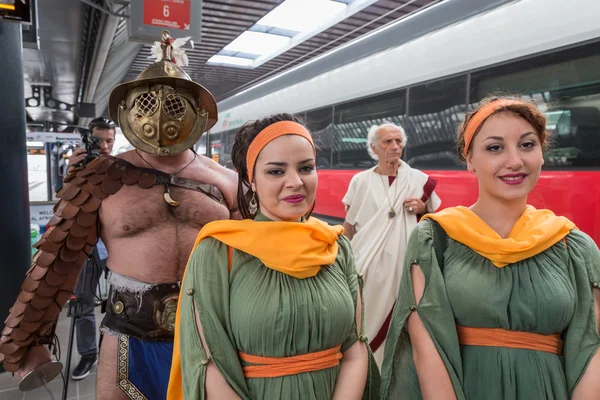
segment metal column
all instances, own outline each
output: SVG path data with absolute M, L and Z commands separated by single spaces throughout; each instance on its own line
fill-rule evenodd
M 29 204 L 26 139 L 26 123 L 23 68 L 21 24 L 0 21 L 0 52 L 2 60 L 2 70 L 0 74 L 0 85 L 2 92 L 0 100 L 0 187 L 3 193 L 0 198 L 0 327 L 8 315 L 8 311 L 15 301 L 26 273 L 31 263 L 31 251 L 29 221 Z M 4 371 L 0 366 L 0 372 Z

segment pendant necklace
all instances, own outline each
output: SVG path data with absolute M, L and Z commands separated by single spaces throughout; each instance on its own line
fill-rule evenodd
M 170 192 L 170 187 L 168 183 L 165 183 L 165 191 L 163 195 L 165 202 L 171 206 L 176 207 L 182 204 L 180 202 L 175 200 L 171 197 Z M 194 155 L 192 160 L 181 169 L 174 173 L 168 175 L 176 176 L 184 170 L 189 166 L 195 161 L 197 157 L 197 153 L 193 151 Z M 149 166 L 154 170 L 160 171 L 152 166 L 148 161 L 144 159 L 137 149 L 135 151 L 142 160 L 145 163 Z
M 381 178 L 384 189 L 387 189 L 385 193 L 386 193 L 386 197 L 388 201 L 390 207 L 390 211 L 388 213 L 388 218 L 390 219 L 394 219 L 397 215 L 393 206 L 394 203 L 392 203 L 389 197 L 389 187 L 386 187 L 385 182 L 383 178 L 383 175 L 379 174 L 380 178 Z M 398 186 L 397 182 L 393 182 L 396 183 L 394 194 L 394 202 L 397 200 L 397 194 Z M 397 176 L 396 179 L 397 181 Z

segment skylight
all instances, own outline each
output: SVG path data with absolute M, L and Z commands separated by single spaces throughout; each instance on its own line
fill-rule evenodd
M 253 62 L 253 59 L 238 57 L 227 56 L 221 55 L 215 55 L 210 58 L 209 63 L 217 65 L 233 65 L 247 67 L 252 66 Z
M 378 0 L 286 0 L 266 15 L 255 24 L 222 49 L 218 54 L 210 58 L 206 63 L 216 65 L 226 65 L 243 68 L 255 68 L 316 35 L 377 1 Z
M 256 24 L 290 30 L 303 33 L 313 31 L 326 24 L 331 17 L 348 7 L 346 4 L 334 1 L 322 0 L 287 0 L 264 17 Z
M 290 37 L 266 33 L 249 31 L 245 31 L 222 50 L 233 52 L 247 53 L 262 56 L 270 54 L 284 47 L 290 43 L 291 39 Z

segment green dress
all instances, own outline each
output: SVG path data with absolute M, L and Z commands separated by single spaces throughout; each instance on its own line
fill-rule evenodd
M 326 350 L 341 344 L 343 353 L 359 339 L 355 321 L 357 298 L 359 289 L 357 275 L 349 242 L 342 234 L 338 240 L 338 255 L 333 265 L 322 269 L 312 278 L 298 279 L 267 267 L 257 258 L 238 250 L 233 251 L 231 272 L 228 272 L 227 246 L 213 238 L 204 239 L 194 250 L 188 264 L 180 301 L 180 348 L 183 391 L 185 399 L 205 399 L 206 355 L 196 327 L 193 308 L 195 302 L 212 360 L 228 383 L 242 399 L 282 399 L 291 400 L 330 399 L 333 394 L 340 366 L 317 371 L 273 378 L 244 378 L 242 368 L 244 364 L 238 357 L 238 351 L 255 356 L 286 357 Z M 364 398 L 379 398 L 379 376 L 370 354 L 370 371 Z M 268 221 L 266 217 L 259 214 L 255 220 Z
M 404 273 L 385 349 L 385 357 L 382 369 L 382 399 L 422 399 L 406 325 L 414 300 L 410 271 L 411 261 L 419 263 L 426 279 L 424 294 L 418 308 L 419 316 L 430 335 L 449 373 L 457 398 L 473 400 L 544 399 L 568 399 L 585 370 L 588 363 L 600 346 L 600 337 L 596 330 L 592 289 L 600 283 L 600 252 L 590 237 L 579 231 L 574 230 L 566 236 L 567 247 L 562 240 L 545 251 L 531 258 L 499 268 L 466 246 L 449 238 L 442 269 L 438 264 L 433 244 L 433 233 L 429 223 L 421 222 L 411 234 L 404 266 Z M 544 334 L 562 333 L 564 342 L 563 356 L 540 351 L 495 347 L 459 346 L 455 324 L 474 327 L 498 328 Z

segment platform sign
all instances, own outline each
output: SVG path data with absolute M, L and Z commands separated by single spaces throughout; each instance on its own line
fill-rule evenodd
M 30 5 L 31 0 L 0 0 L 0 19 L 15 22 L 26 24 L 31 24 L 32 21 L 31 4 Z
M 33 142 L 54 143 L 58 142 L 63 143 L 70 143 L 76 145 L 80 145 L 82 142 L 81 135 L 78 133 L 71 133 L 49 132 L 26 132 L 26 140 L 29 142 Z
M 144 24 L 149 25 L 163 27 L 171 29 L 180 29 L 189 30 L 190 28 L 191 10 L 191 4 L 190 0 L 174 1 L 152 0 L 146 0 L 144 6 Z
M 54 208 L 54 202 L 30 202 L 30 224 L 43 226 L 47 224 L 54 215 L 53 206 Z
M 199 41 L 201 34 L 202 0 L 139 0 L 130 2 L 129 36 L 129 40 L 146 43 L 152 43 L 160 39 L 161 31 L 168 30 L 173 38 L 186 37 L 191 36 L 194 41 Z

